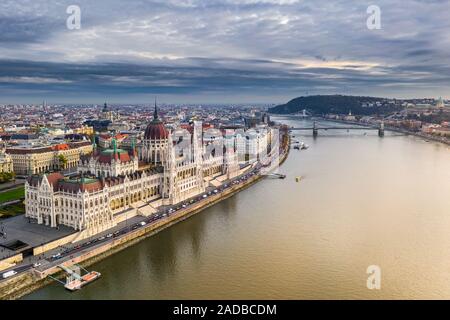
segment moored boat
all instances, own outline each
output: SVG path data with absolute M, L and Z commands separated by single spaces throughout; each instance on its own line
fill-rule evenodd
M 84 286 L 94 281 L 100 277 L 101 273 L 96 271 L 92 271 L 80 277 L 67 282 L 64 287 L 68 290 L 71 291 L 75 291 L 80 289 Z

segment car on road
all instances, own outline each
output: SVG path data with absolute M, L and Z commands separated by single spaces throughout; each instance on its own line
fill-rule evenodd
M 105 236 L 103 236 L 98 239 L 100 241 L 101 241 L 105 239 Z
M 111 233 L 110 233 L 105 237 L 110 238 L 114 235 Z
M 145 226 L 146 224 L 147 223 L 143 221 L 138 224 L 141 226 Z
M 5 279 L 14 275 L 18 273 L 17 272 L 13 270 L 10 270 L 10 271 L 3 273 L 2 277 L 4 278 L 2 279 Z
M 38 262 L 37 262 L 33 264 L 33 267 L 36 268 L 42 265 L 42 263 Z

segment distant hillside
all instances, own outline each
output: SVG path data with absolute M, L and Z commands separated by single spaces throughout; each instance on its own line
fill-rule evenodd
M 354 114 L 358 114 L 365 115 L 369 114 L 389 112 L 397 109 L 401 109 L 399 105 L 388 104 L 388 99 L 384 98 L 356 96 L 334 95 L 315 95 L 313 96 L 304 96 L 292 99 L 288 103 L 276 106 L 269 109 L 269 113 L 280 114 L 290 114 L 300 112 L 305 109 L 314 114 L 324 114 L 328 113 L 347 114 L 350 110 Z M 379 102 L 382 104 L 376 107 L 367 107 L 368 104 Z

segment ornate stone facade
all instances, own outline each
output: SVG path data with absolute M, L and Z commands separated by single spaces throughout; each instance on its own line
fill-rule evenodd
M 112 143 L 112 148 L 99 152 L 94 144 L 93 150 L 94 148 L 93 155 L 81 157 L 78 166 L 78 172 L 87 174 L 91 174 L 95 176 L 114 177 L 121 175 L 130 175 L 138 170 L 139 161 L 134 145 L 131 151 L 122 150 L 117 148 L 115 139 Z
M 6 151 L 11 156 L 13 163 L 15 173 L 19 175 L 40 174 L 51 171 L 65 169 L 75 167 L 77 166 L 81 156 L 92 152 L 92 144 L 88 141 L 81 142 L 74 142 L 42 147 L 25 146 L 11 147 L 7 148 Z
M 89 157 L 84 157 L 79 161 L 78 178 L 66 178 L 58 173 L 30 177 L 25 185 L 26 199 L 26 216 L 35 219 L 40 223 L 55 227 L 61 224 L 80 230 L 88 230 L 91 235 L 112 227 L 117 223 L 115 217 L 130 209 L 136 209 L 158 200 L 159 205 L 170 205 L 178 203 L 205 192 L 208 182 L 213 176 L 222 175 L 226 178 L 232 178 L 238 175 L 240 169 L 235 151 L 235 142 L 220 145 L 223 152 L 211 153 L 203 141 L 202 122 L 193 122 L 192 135 L 186 131 L 181 135 L 169 131 L 159 118 L 156 106 L 154 116 L 145 131 L 143 140 L 135 147 L 134 141 L 130 150 L 118 149 L 113 140 L 113 148 L 100 151 L 93 145 L 94 153 Z M 179 146 L 184 142 L 184 147 Z

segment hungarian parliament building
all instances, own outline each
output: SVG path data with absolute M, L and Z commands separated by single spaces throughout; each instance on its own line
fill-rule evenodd
M 80 231 L 85 230 L 90 234 L 96 234 L 112 227 L 134 215 L 149 215 L 157 211 L 157 207 L 174 205 L 204 192 L 207 187 L 217 186 L 237 176 L 252 165 L 252 160 L 249 154 L 265 154 L 274 135 L 271 128 L 266 124 L 255 130 L 251 138 L 218 130 L 221 134 L 209 135 L 204 132 L 201 121 L 195 121 L 189 130 L 184 130 L 182 134 L 177 134 L 179 130 L 169 131 L 159 117 L 156 106 L 153 118 L 137 141 L 133 140 L 127 147 L 119 148 L 115 139 L 109 148 L 101 150 L 94 144 L 92 153 L 81 157 L 78 164 L 76 177 L 65 177 L 59 172 L 30 176 L 25 183 L 25 201 L 26 217 L 52 227 L 64 225 Z

